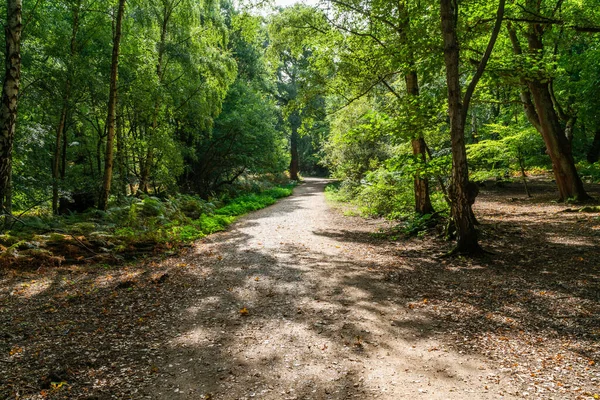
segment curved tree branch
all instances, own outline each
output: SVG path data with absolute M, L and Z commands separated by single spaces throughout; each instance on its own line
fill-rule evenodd
M 500 0 L 497 12 L 496 21 L 485 52 L 481 60 L 474 76 L 468 86 L 463 99 L 463 106 L 461 112 L 461 118 L 464 126 L 466 120 L 470 102 L 476 87 L 486 67 L 494 47 L 500 31 L 503 19 L 505 7 L 505 0 Z

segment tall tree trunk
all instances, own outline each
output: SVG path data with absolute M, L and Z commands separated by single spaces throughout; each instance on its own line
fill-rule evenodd
M 565 130 L 565 135 L 568 141 L 572 144 L 574 136 L 575 127 L 577 119 L 576 117 L 569 117 L 566 121 Z
M 429 186 L 429 180 L 421 175 L 421 173 L 418 169 L 414 177 L 415 205 L 415 212 L 421 215 L 430 214 L 434 213 L 435 211 L 431 202 Z M 411 139 L 413 154 L 418 161 L 424 164 L 426 161 L 427 148 L 426 143 L 423 137 L 420 137 Z
M 298 143 L 299 137 L 298 130 L 300 125 L 299 123 L 299 116 L 297 111 L 295 111 L 290 118 L 291 127 L 290 150 L 291 158 L 289 170 L 291 180 L 299 180 L 299 162 Z
M 459 47 L 456 26 L 458 15 L 458 3 L 452 0 L 440 0 L 441 23 L 444 46 L 444 60 L 446 68 L 446 78 L 448 89 L 448 102 L 452 155 L 452 173 L 449 193 L 451 202 L 451 215 L 457 234 L 457 246 L 453 252 L 471 254 L 481 251 L 477 237 L 471 205 L 475 197 L 469 193 L 469 178 L 464 133 L 469 105 L 479 80 L 483 74 L 499 33 L 504 12 L 505 0 L 500 0 L 494 28 L 491 35 L 485 52 L 472 79 L 467 88 L 463 98 L 461 94 L 460 75 L 459 67 L 460 63 Z
M 576 169 L 570 142 L 566 136 L 563 130 L 553 105 L 547 82 L 531 81 L 527 83 L 533 97 L 533 101 L 540 119 L 541 133 L 547 148 L 547 152 L 551 159 L 553 168 L 554 175 L 559 192 L 559 200 L 564 201 L 569 199 L 573 199 L 577 201 L 584 201 L 590 199 L 584 188 L 581 180 Z
M 531 93 L 529 90 L 526 79 L 522 77 L 520 79 L 521 84 L 520 89 L 520 99 L 523 105 L 525 115 L 529 122 L 541 133 L 541 129 L 540 120 L 532 100 Z M 523 53 L 522 48 L 515 29 L 510 22 L 506 24 L 509 36 L 513 49 L 513 53 L 520 56 Z
M 76 51 L 76 39 L 79 27 L 79 22 L 80 2 L 77 2 L 74 6 L 72 11 L 73 15 L 72 35 L 70 42 L 70 58 L 67 69 L 67 76 L 65 86 L 65 90 L 62 101 L 62 107 L 56 134 L 56 140 L 52 171 L 53 181 L 53 189 L 52 208 L 54 214 L 58 214 L 59 186 L 59 179 L 64 179 L 66 167 L 66 157 L 67 141 L 65 136 L 65 130 L 70 103 L 73 69 L 73 61 Z M 61 148 L 63 153 L 61 158 Z
M 527 79 L 527 85 L 532 95 L 533 101 L 539 120 L 539 130 L 546 144 L 547 152 L 551 159 L 555 178 L 559 193 L 559 200 L 564 201 L 570 199 L 578 201 L 583 201 L 591 199 L 584 188 L 576 169 L 570 141 L 561 125 L 559 116 L 554 103 L 550 85 L 547 79 Z M 544 46 L 542 41 L 543 29 L 539 24 L 530 24 L 527 34 L 529 52 L 535 55 L 542 54 Z
M 551 85 L 545 77 L 527 79 L 522 76 L 520 97 L 524 107 L 525 114 L 529 121 L 542 136 L 546 146 L 546 150 L 551 159 L 555 179 L 559 193 L 559 200 L 575 199 L 577 201 L 584 201 L 590 198 L 585 191 L 581 180 L 576 169 L 571 146 L 572 130 L 575 120 L 571 118 L 567 123 L 567 132 L 562 128 L 559 114 L 556 109 L 556 101 L 553 97 Z M 526 34 L 529 53 L 533 55 L 543 54 L 544 45 L 542 38 L 545 29 L 540 24 L 530 23 Z M 507 26 L 514 53 L 522 56 L 523 51 L 515 29 L 512 25 L 508 24 Z M 539 11 L 539 2 L 529 1 L 528 8 Z
M 441 0 L 442 31 L 444 42 L 444 57 L 446 68 L 446 77 L 448 89 L 448 102 L 450 121 L 450 129 L 452 153 L 452 174 L 449 194 L 451 202 L 451 215 L 457 232 L 457 246 L 456 251 L 463 253 L 471 253 L 479 250 L 479 246 L 475 227 L 471 219 L 471 207 L 467 190 L 468 180 L 468 171 L 466 150 L 464 138 L 464 124 L 462 116 L 462 110 L 459 68 L 459 50 L 456 31 L 455 18 L 457 11 L 453 7 L 454 2 L 450 0 Z
M 410 48 L 411 44 L 407 39 L 407 30 L 410 26 L 410 14 L 404 2 L 398 2 L 398 14 L 401 19 L 401 25 L 405 27 L 399 30 L 398 34 L 402 45 L 408 47 L 408 58 L 409 70 L 405 76 L 405 82 L 408 95 L 410 99 L 411 105 L 410 109 L 417 113 L 419 109 L 419 98 L 420 92 L 417 72 L 413 69 L 415 64 L 414 55 L 412 49 Z M 415 212 L 421 215 L 430 214 L 434 212 L 430 197 L 429 182 L 427 178 L 422 176 L 419 167 L 415 173 L 414 180 Z M 418 162 L 425 164 L 427 160 L 427 148 L 421 127 L 413 130 L 419 134 L 413 134 L 411 141 L 413 155 Z M 401 101 L 404 100 L 384 81 L 385 86 Z
M 21 57 L 20 50 L 22 27 L 22 0 L 7 0 L 7 18 L 5 28 L 6 51 L 5 56 L 5 72 L 2 93 L 2 101 L 0 107 L 0 205 L 8 212 L 12 212 L 11 191 L 12 161 L 12 156 L 18 109 L 18 98 L 20 86 L 21 66 Z
M 422 215 L 434 213 L 434 209 L 431 202 L 429 186 L 429 180 L 425 177 L 422 176 L 421 172 L 417 170 L 414 177 L 415 212 Z M 427 149 L 425 141 L 421 130 L 419 135 L 411 139 L 412 148 L 414 157 L 420 162 L 424 164 L 426 163 Z M 419 91 L 418 77 L 416 71 L 410 71 L 405 77 L 408 95 L 412 97 L 413 102 L 416 108 L 417 106 Z
M 110 81 L 110 87 L 107 122 L 107 139 L 105 159 L 105 163 L 103 185 L 99 200 L 99 208 L 103 210 L 107 210 L 112 180 L 114 155 L 113 152 L 115 132 L 116 116 L 117 92 L 119 57 L 120 46 L 125 5 L 126 0 L 119 0 L 118 12 L 117 12 L 115 33 L 114 37 Z

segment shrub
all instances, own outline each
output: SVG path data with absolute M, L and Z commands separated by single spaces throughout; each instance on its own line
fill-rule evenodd
M 143 244 L 142 248 L 147 249 L 148 245 L 169 243 L 169 246 L 190 242 L 216 232 L 225 230 L 238 216 L 273 204 L 277 199 L 291 194 L 293 185 L 283 187 L 273 187 L 257 193 L 245 194 L 228 201 L 223 207 L 216 208 L 214 204 L 195 196 L 183 195 L 164 200 L 155 197 L 131 198 L 125 199 L 121 206 L 112 208 L 102 214 L 90 212 L 57 217 L 48 217 L 48 223 L 43 222 L 39 216 L 23 216 L 29 224 L 19 226 L 8 234 L 0 236 L 0 249 L 10 251 L 28 243 L 35 237 L 36 241 L 54 244 L 55 251 L 61 251 L 57 245 L 70 241 L 70 237 L 66 234 L 52 233 L 44 236 L 36 235 L 40 230 L 47 230 L 87 236 L 91 247 L 101 247 L 103 252 L 109 248 L 116 253 L 130 251 Z

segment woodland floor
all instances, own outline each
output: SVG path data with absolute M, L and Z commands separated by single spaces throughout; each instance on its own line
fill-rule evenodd
M 64 266 L 34 271 L 0 270 L 0 398 L 150 399 L 495 399 L 499 398 L 576 399 L 596 398 L 600 391 L 600 225 L 599 213 L 564 213 L 567 206 L 550 202 L 556 194 L 551 183 L 533 182 L 533 200 L 526 199 L 519 184 L 484 188 L 474 208 L 481 222 L 481 245 L 496 254 L 477 259 L 440 258 L 452 245 L 433 236 L 393 241 L 371 235 L 389 223 L 346 216 L 327 205 L 322 192 L 327 181 L 308 179 L 291 198 L 241 219 L 226 232 L 208 237 L 177 258 L 140 262 L 126 266 Z M 593 195 L 600 198 L 600 187 L 589 188 Z

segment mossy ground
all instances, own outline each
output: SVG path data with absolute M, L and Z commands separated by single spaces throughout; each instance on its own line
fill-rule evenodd
M 127 259 L 156 254 L 173 255 L 179 248 L 213 233 L 224 230 L 240 216 L 273 204 L 279 199 L 292 194 L 294 184 L 288 184 L 252 193 L 246 193 L 230 199 L 211 202 L 192 196 L 184 195 L 162 200 L 156 197 L 132 198 L 106 211 L 92 210 L 85 213 L 56 217 L 46 216 L 37 209 L 14 220 L 4 234 L 0 236 L 0 267 L 13 268 L 35 268 L 58 265 L 65 262 L 76 263 L 100 262 L 105 263 L 117 263 Z

